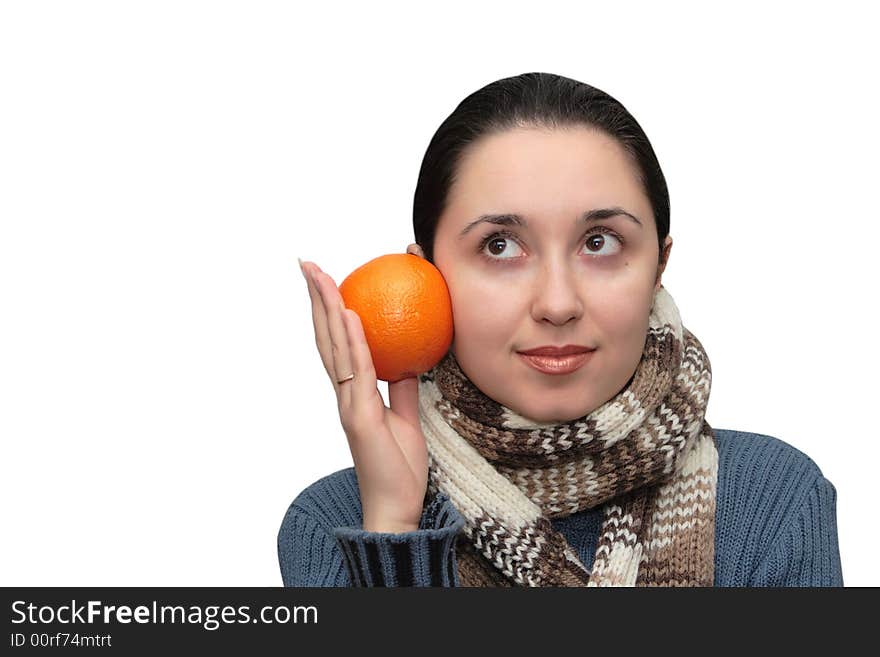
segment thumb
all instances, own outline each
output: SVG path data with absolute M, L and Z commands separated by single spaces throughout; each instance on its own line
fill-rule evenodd
M 396 382 L 389 382 L 389 397 L 391 409 L 405 420 L 420 430 L 421 426 L 419 421 L 418 408 L 419 394 L 417 377 L 408 377 Z

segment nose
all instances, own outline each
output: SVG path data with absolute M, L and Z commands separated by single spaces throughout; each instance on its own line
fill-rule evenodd
M 583 313 L 583 305 L 582 292 L 578 284 L 577 275 L 571 268 L 561 265 L 548 265 L 542 269 L 535 284 L 534 297 L 532 304 L 532 314 L 535 320 L 540 322 L 546 320 L 558 325 L 562 325 L 568 322 L 573 318 L 580 318 Z

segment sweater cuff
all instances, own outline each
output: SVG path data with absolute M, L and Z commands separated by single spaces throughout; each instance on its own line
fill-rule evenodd
M 370 532 L 356 527 L 336 527 L 331 531 L 342 552 L 352 586 L 365 587 L 458 586 L 457 566 L 455 559 L 455 539 L 464 526 L 464 519 L 446 495 L 440 492 L 424 507 L 418 530 L 400 533 Z

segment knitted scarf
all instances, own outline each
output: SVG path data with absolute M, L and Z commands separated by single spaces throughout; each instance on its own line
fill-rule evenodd
M 713 430 L 704 418 L 711 385 L 711 366 L 701 343 L 682 325 L 677 306 L 663 286 L 655 293 L 643 355 L 632 378 L 616 396 L 583 417 L 560 423 L 536 423 L 484 395 L 462 371 L 451 349 L 433 369 L 419 376 L 419 415 L 429 454 L 428 496 L 442 490 L 466 519 L 463 532 L 457 537 L 456 552 L 460 585 L 469 586 L 713 586 L 715 501 L 718 458 Z M 549 519 L 562 517 L 603 504 L 603 519 L 592 568 L 588 570 Z

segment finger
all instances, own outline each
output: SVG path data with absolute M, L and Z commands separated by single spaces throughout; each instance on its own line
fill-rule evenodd
M 315 335 L 315 341 L 325 370 L 335 390 L 338 395 L 338 385 L 334 376 L 332 357 L 332 347 L 328 324 L 327 312 L 319 290 L 314 279 L 315 272 L 321 270 L 311 262 L 303 264 L 312 307 L 312 316 Z
M 409 377 L 389 384 L 389 402 L 392 410 L 415 427 L 420 427 L 418 407 L 419 400 L 418 383 L 418 377 Z
M 344 304 L 333 279 L 324 272 L 316 272 L 314 279 L 323 300 L 327 315 L 327 321 L 331 343 L 334 379 L 338 386 L 337 392 L 339 400 L 344 408 L 350 407 L 351 401 L 351 381 L 339 384 L 339 379 L 347 376 L 352 373 L 352 365 L 346 328 L 343 323 L 341 314 Z
M 376 374 L 372 357 L 360 317 L 353 309 L 344 309 L 343 316 L 346 324 L 353 369 L 355 373 L 352 390 L 352 398 L 351 402 L 354 407 L 365 404 L 372 400 L 373 396 L 379 393 L 377 386 Z

